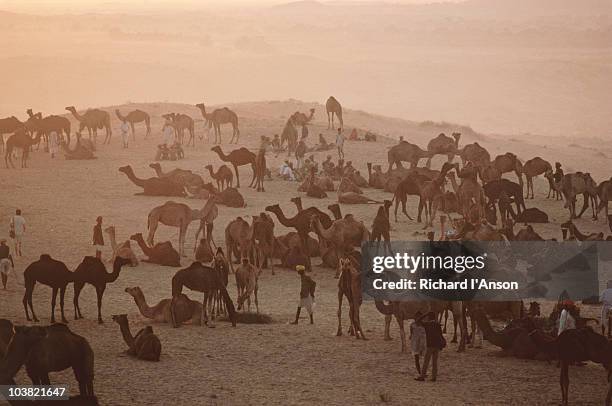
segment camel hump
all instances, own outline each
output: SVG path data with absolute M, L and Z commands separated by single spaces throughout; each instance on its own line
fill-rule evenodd
M 40 256 L 40 260 L 45 260 L 47 261 L 52 259 L 50 255 L 48 254 L 41 254 Z

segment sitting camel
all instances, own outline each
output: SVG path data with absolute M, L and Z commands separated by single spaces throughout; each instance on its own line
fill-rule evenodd
M 216 196 L 218 200 L 218 204 L 224 205 L 228 207 L 237 208 L 242 208 L 246 207 L 246 204 L 244 198 L 236 188 L 230 187 L 226 187 L 223 191 L 219 192 Z
M 128 319 L 126 314 L 112 316 L 113 320 L 119 325 L 123 338 L 129 348 L 127 352 L 130 355 L 142 360 L 159 362 L 161 351 L 161 343 L 157 335 L 155 335 L 151 326 L 147 326 L 139 331 L 136 336 L 132 336 L 130 331 Z
M 185 294 L 176 297 L 173 304 L 174 308 L 171 308 L 172 299 L 163 299 L 154 306 L 150 307 L 147 303 L 144 295 L 140 287 L 128 288 L 124 291 L 132 296 L 142 316 L 153 320 L 159 323 L 172 323 L 175 327 L 188 321 L 195 325 L 200 325 L 201 321 L 201 304 L 188 298 Z
M 14 382 L 13 378 L 22 365 L 26 364 L 26 371 L 33 385 L 50 385 L 49 372 L 59 372 L 71 367 L 78 383 L 81 398 L 87 397 L 95 405 L 93 382 L 94 376 L 94 353 L 86 339 L 74 333 L 64 324 L 54 324 L 45 327 L 33 326 L 15 326 L 14 333 L 7 350 L 9 356 L 0 361 L 0 383 Z M 80 404 L 90 404 L 84 402 Z
M 363 191 L 347 176 L 346 176 L 341 179 L 337 189 L 338 193 L 352 192 L 358 194 L 363 194 Z
M 104 230 L 109 236 L 110 241 L 113 254 L 109 262 L 113 263 L 117 257 L 125 258 L 130 260 L 130 265 L 133 267 L 137 266 L 139 262 L 134 252 L 131 248 L 130 240 L 125 241 L 119 245 L 117 244 L 116 239 L 116 231 L 114 226 L 109 226 Z
M 344 204 L 364 204 L 379 203 L 383 203 L 377 200 L 371 199 L 363 195 L 357 193 L 351 192 L 346 192 L 344 193 L 338 193 L 337 196 L 338 202 Z
M 361 276 L 359 269 L 353 263 L 351 258 L 348 257 L 339 259 L 339 265 L 340 275 L 338 283 L 338 327 L 336 335 L 341 337 L 342 333 L 341 317 L 342 315 L 342 302 L 343 296 L 346 296 L 349 306 L 349 315 L 350 323 L 349 334 L 354 335 L 357 339 L 361 338 L 366 339 L 360 324 L 359 310 L 362 303 Z
M 170 241 L 159 243 L 157 243 L 153 246 L 147 246 L 141 233 L 138 233 L 131 236 L 130 239 L 136 242 L 148 259 L 142 261 L 144 262 L 148 262 L 165 266 L 180 267 L 180 255 L 173 247 Z
M 138 195 L 157 196 L 176 196 L 185 197 L 186 195 L 185 189 L 182 185 L 178 184 L 167 178 L 160 178 L 156 177 L 145 179 L 137 178 L 131 166 L 127 165 L 119 168 L 119 171 L 125 173 L 128 178 L 136 185 L 143 188 L 143 192 Z
M 93 285 L 96 289 L 98 310 L 98 323 L 102 324 L 103 322 L 101 313 L 102 301 L 105 290 L 108 283 L 112 283 L 116 281 L 120 273 L 122 266 L 131 263 L 130 259 L 118 257 L 114 260 L 112 273 L 107 273 L 106 269 L 102 261 L 98 258 L 90 256 L 85 256 L 83 260 L 77 267 L 73 273 L 74 279 L 74 314 L 75 320 L 83 318 L 79 304 L 79 299 L 80 293 L 86 283 Z

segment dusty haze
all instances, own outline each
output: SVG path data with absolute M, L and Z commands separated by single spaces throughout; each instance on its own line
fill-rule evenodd
M 63 112 L 64 105 L 103 106 L 131 101 L 144 102 L 171 101 L 191 103 L 202 101 L 211 104 L 258 100 L 297 99 L 320 102 L 333 93 L 346 107 L 407 119 L 457 122 L 487 133 L 610 137 L 612 86 L 612 41 L 611 2 L 603 0 L 572 1 L 566 0 L 477 0 L 458 3 L 426 4 L 371 2 L 320 2 L 234 1 L 216 9 L 210 2 L 204 9 L 197 2 L 183 1 L 172 6 L 161 0 L 140 9 L 141 2 L 0 1 L 0 18 L 0 89 L 0 116 L 15 115 L 23 119 L 27 106 L 46 114 Z

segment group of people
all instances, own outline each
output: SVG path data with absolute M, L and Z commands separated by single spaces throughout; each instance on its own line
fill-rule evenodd
M 181 146 L 176 137 L 176 131 L 170 119 L 167 118 L 162 129 L 162 143 L 158 145 L 157 152 L 156 151 L 155 161 L 166 160 L 175 160 L 183 158 L 184 154 Z M 127 147 L 126 143 L 125 147 Z

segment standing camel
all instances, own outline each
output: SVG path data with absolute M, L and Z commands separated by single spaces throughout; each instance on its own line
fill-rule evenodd
M 552 171 L 552 167 L 550 163 L 540 157 L 536 157 L 525 162 L 523 166 L 523 171 L 525 175 L 527 182 L 527 187 L 526 198 L 529 199 L 529 193 L 531 190 L 531 199 L 535 198 L 534 197 L 533 182 L 533 178 L 537 176 L 542 174 L 546 174 L 548 171 Z M 550 195 L 552 189 L 552 185 L 549 181 L 549 190 L 548 195 Z
M 448 159 L 448 162 L 452 162 L 455 155 L 459 152 L 458 146 L 461 135 L 460 133 L 454 132 L 452 134 L 452 138 L 447 136 L 443 133 L 441 133 L 435 138 L 434 138 L 428 143 L 427 148 L 428 152 L 432 155 L 428 159 L 426 166 L 429 168 L 431 163 L 433 156 L 438 154 L 447 155 Z
M 74 117 L 79 123 L 79 133 L 85 128 L 87 128 L 90 140 L 93 132 L 94 140 L 94 144 L 97 140 L 97 130 L 105 128 L 106 133 L 105 137 L 104 144 L 110 144 L 112 133 L 110 115 L 108 112 L 98 109 L 89 109 L 83 114 L 78 113 L 74 106 L 65 107 L 66 110 L 71 112 Z
M 331 96 L 326 100 L 326 110 L 328 117 L 328 129 L 334 128 L 334 114 L 336 115 L 340 123 L 340 128 L 344 129 L 343 128 L 343 111 L 341 105 L 335 97 Z
M 376 215 L 373 221 L 370 241 L 377 241 L 377 252 L 379 248 L 381 239 L 384 239 L 384 244 L 383 253 L 389 251 L 389 255 L 393 253 L 391 248 L 390 237 L 390 231 L 389 210 L 392 204 L 391 200 L 384 200 L 383 205 L 379 207 Z
M 227 253 L 227 258 L 232 272 L 234 272 L 233 264 L 234 262 L 232 257 L 235 256 L 239 263 L 242 259 L 251 257 L 253 245 L 253 227 L 241 217 L 237 217 L 237 218 L 228 223 L 225 230 L 225 242 Z
M 14 134 L 10 136 L 6 142 L 5 153 L 5 163 L 7 168 L 9 168 L 9 163 L 12 168 L 15 168 L 12 159 L 14 149 L 19 148 L 22 150 L 21 161 L 21 168 L 27 168 L 27 162 L 30 150 L 32 146 L 40 142 L 41 137 L 41 133 L 37 133 L 36 138 L 31 138 L 27 133 L 26 128 L 19 128 Z
M 265 156 L 267 145 L 268 147 L 269 142 L 268 138 L 262 135 L 262 139 L 260 147 L 256 156 L 255 167 L 255 183 L 251 186 L 259 192 L 261 191 L 265 191 L 264 186 L 264 180 L 266 172 L 266 160 Z
M 107 284 L 115 282 L 119 276 L 122 266 L 131 263 L 130 259 L 116 257 L 113 263 L 113 271 L 108 274 L 102 261 L 98 258 L 90 256 L 85 256 L 83 260 L 77 267 L 73 273 L 74 281 L 74 316 L 75 320 L 83 318 L 79 304 L 79 299 L 80 293 L 86 283 L 88 283 L 95 287 L 97 296 L 98 316 L 98 323 L 102 325 L 103 321 L 101 311 L 102 301 Z
M 0 148 L 4 148 L 4 134 L 11 134 L 16 132 L 16 131 L 24 126 L 24 123 L 22 122 L 14 116 L 10 116 L 12 117 L 8 117 L 0 119 Z
M 338 320 L 337 336 L 342 336 L 342 304 L 343 296 L 346 296 L 349 306 L 349 317 L 350 323 L 349 334 L 354 335 L 358 339 L 366 339 L 360 324 L 360 318 L 359 313 L 362 302 L 361 275 L 359 269 L 353 264 L 351 256 L 339 259 L 339 267 L 340 275 L 338 283 L 338 310 L 337 314 Z
M 60 299 L 61 319 L 63 323 L 67 323 L 64 312 L 64 298 L 66 289 L 68 284 L 74 281 L 74 274 L 66 266 L 63 262 L 52 259 L 49 255 L 43 253 L 38 261 L 31 263 L 24 271 L 24 278 L 25 292 L 23 298 L 23 304 L 27 320 L 37 322 L 39 321 L 34 312 L 32 300 L 33 293 L 36 282 L 46 285 L 52 288 L 51 314 L 51 322 L 55 324 L 55 307 L 58 289 L 60 293 Z M 32 313 L 32 318 L 31 320 L 28 310 L 28 305 Z
M 217 170 L 215 174 L 214 170 L 212 165 L 206 165 L 205 167 L 209 172 L 211 177 L 215 180 L 217 184 L 217 190 L 222 191 L 227 187 L 232 187 L 233 181 L 233 175 L 231 171 L 227 165 L 221 165 Z
M 492 166 L 497 169 L 500 175 L 510 172 L 514 172 L 517 176 L 518 182 L 523 189 L 523 181 L 522 177 L 523 171 L 523 165 L 516 155 L 510 152 L 506 153 L 501 155 L 496 156 L 492 162 Z
M 216 201 L 215 197 L 211 196 L 201 210 L 192 209 L 186 204 L 169 201 L 152 209 L 149 214 L 147 223 L 149 232 L 147 242 L 150 246 L 154 244 L 154 237 L 159 223 L 169 226 L 179 228 L 179 254 L 185 256 L 184 250 L 185 238 L 188 226 L 193 220 L 203 220 L 210 225 L 218 215 L 218 209 L 215 203 Z
M 256 176 L 256 154 L 243 147 L 234 150 L 229 153 L 229 155 L 225 155 L 220 146 L 216 146 L 210 149 L 217 154 L 222 161 L 231 163 L 234 169 L 236 176 L 237 182 L 237 186 L 239 189 L 240 185 L 238 167 L 241 166 L 250 164 L 253 172 L 253 177 L 250 186 L 254 184 Z
M 589 200 L 593 200 L 593 219 L 596 219 L 596 209 L 597 185 L 590 175 L 589 173 L 577 172 L 573 173 L 565 174 L 561 182 L 561 191 L 565 200 L 564 208 L 568 208 L 570 215 L 570 219 L 580 218 L 589 206 Z M 584 200 L 582 209 L 579 214 L 576 214 L 576 197 L 581 194 L 582 194 Z
M 171 125 L 175 130 L 178 139 L 180 144 L 184 144 L 184 131 L 187 130 L 190 135 L 187 145 L 188 146 L 192 143 L 195 147 L 194 128 L 194 120 L 189 116 L 185 114 L 175 113 L 171 113 L 162 115 L 163 118 L 171 120 Z
M 431 158 L 432 156 L 431 152 L 424 150 L 418 146 L 402 140 L 399 144 L 395 145 L 388 150 L 388 171 L 389 173 L 395 164 L 398 169 L 403 167 L 401 161 L 410 162 L 410 167 L 413 168 L 417 167 L 420 159 L 425 158 Z
M 220 128 L 222 124 L 231 124 L 233 128 L 233 133 L 230 142 L 238 143 L 240 132 L 238 126 L 238 115 L 227 107 L 216 109 L 211 113 L 207 113 L 204 103 L 195 104 L 200 110 L 203 118 L 207 120 L 209 128 L 214 128 L 215 134 L 215 143 L 221 143 L 221 133 Z
M 135 140 L 135 133 L 134 124 L 144 122 L 146 127 L 146 131 L 145 138 L 149 136 L 150 132 L 150 117 L 148 113 L 138 109 L 134 110 L 130 112 L 125 116 L 122 115 L 119 109 L 116 109 L 115 112 L 119 120 L 128 122 L 130 126 L 132 134 L 133 139 Z
M 28 109 L 27 113 L 29 117 L 25 124 L 26 127 L 31 133 L 38 132 L 46 138 L 53 130 L 59 135 L 65 135 L 67 145 L 70 146 L 71 125 L 70 121 L 67 117 L 55 115 L 50 115 L 43 118 L 41 113 L 34 114 L 32 109 Z

